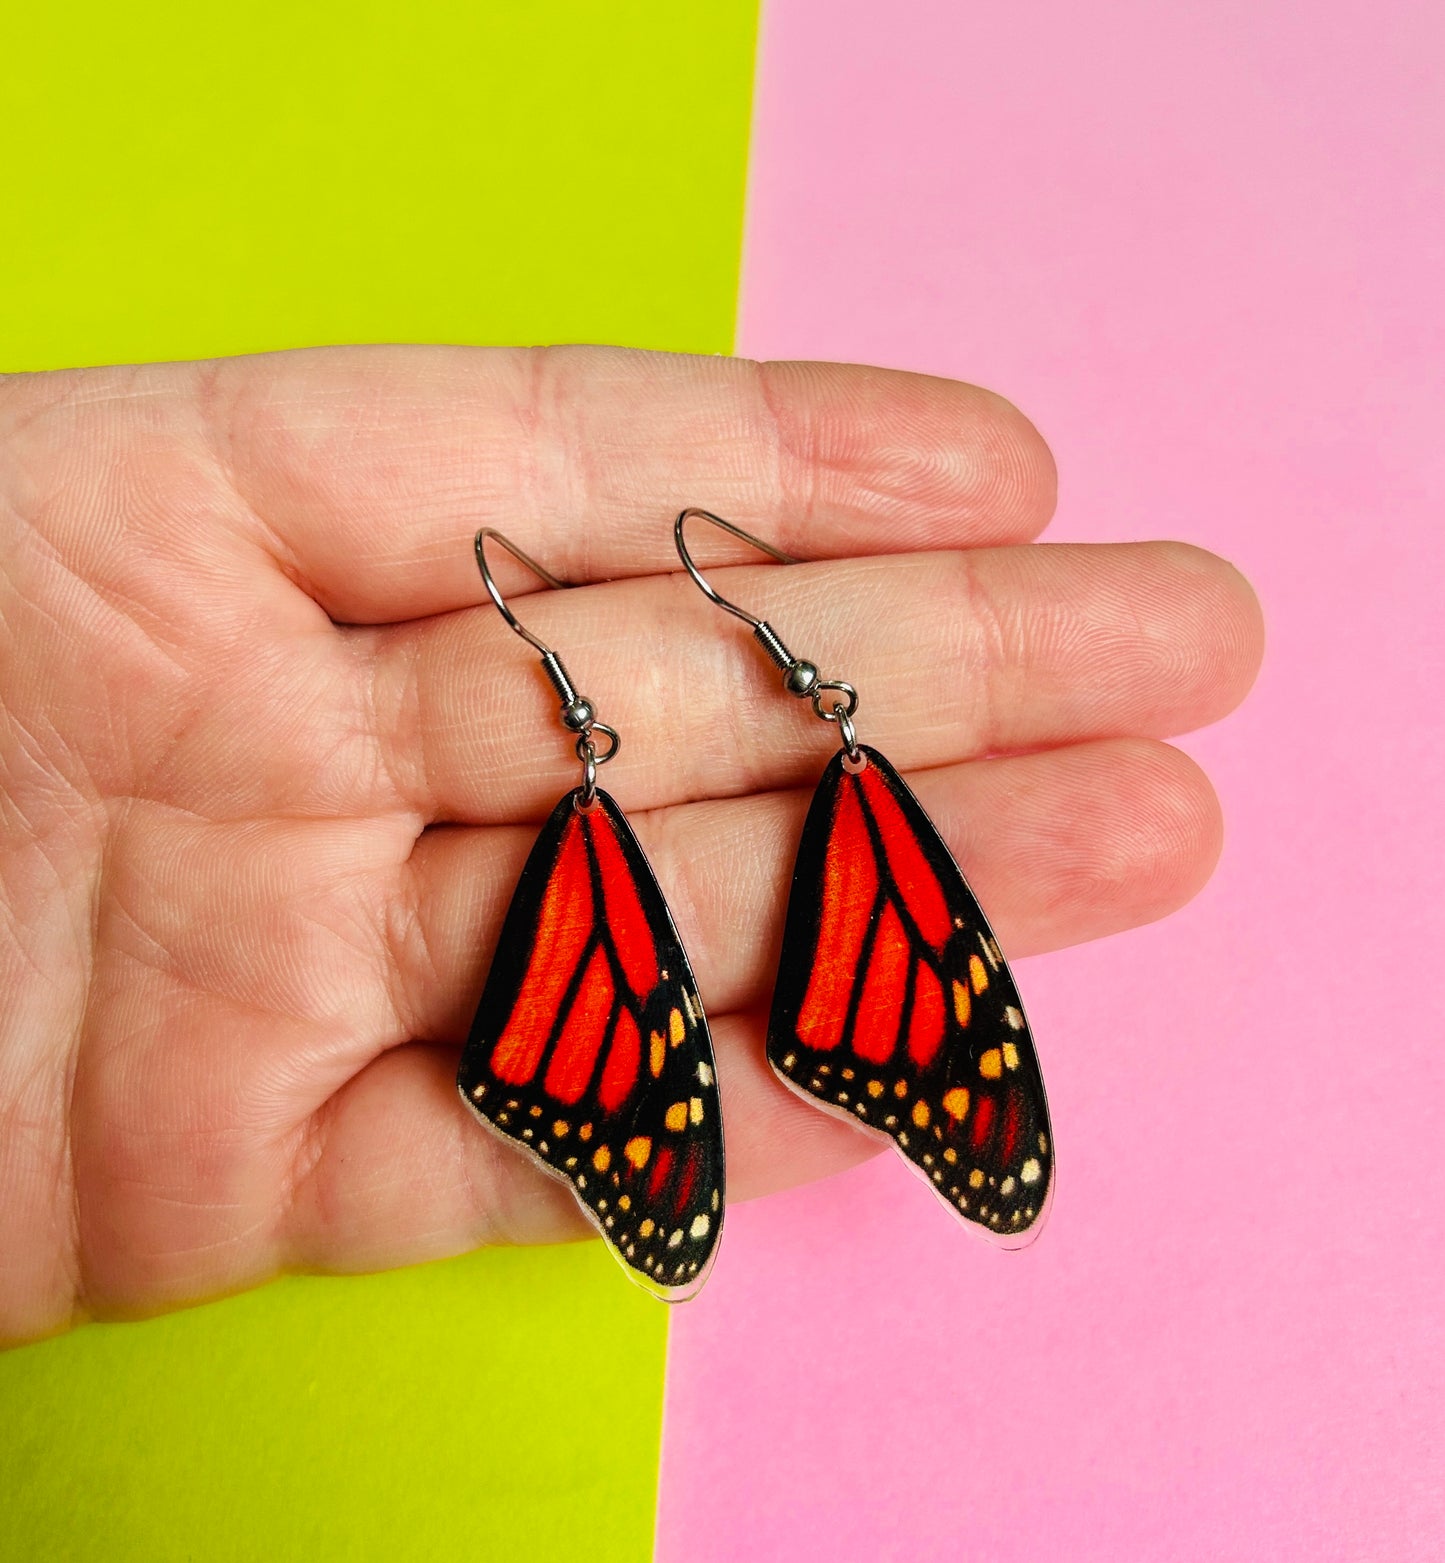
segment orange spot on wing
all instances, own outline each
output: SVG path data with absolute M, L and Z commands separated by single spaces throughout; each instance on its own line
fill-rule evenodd
M 913 1006 L 906 1045 L 910 1056 L 921 1068 L 930 1064 L 942 1046 L 945 1026 L 945 1013 L 943 989 L 938 977 L 930 967 L 920 961 L 915 965 Z
M 891 901 L 885 904 L 874 939 L 856 1015 L 851 1045 L 859 1057 L 878 1064 L 887 1063 L 896 1047 L 911 956 L 911 950 L 900 918 Z
M 579 816 L 573 815 L 563 829 L 555 862 L 544 891 L 532 948 L 516 1001 L 493 1050 L 490 1062 L 492 1074 L 507 1084 L 524 1084 L 534 1077 L 557 1019 L 559 1006 L 594 929 L 591 882 Z
M 988 975 L 982 959 L 976 954 L 971 954 L 969 958 L 969 970 L 972 989 L 975 994 L 982 994 L 988 986 Z
M 846 776 L 839 789 L 822 872 L 822 908 L 811 973 L 796 1025 L 797 1036 L 806 1046 L 826 1052 L 839 1044 L 878 884 L 872 845 L 855 788 Z
M 955 1015 L 960 1026 L 968 1026 L 971 1016 L 972 999 L 969 987 L 955 978 L 951 985 Z
M 626 981 L 637 999 L 645 999 L 657 985 L 659 974 L 655 941 L 640 900 L 634 875 L 624 855 L 615 824 L 604 808 L 594 808 L 583 816 L 596 857 L 602 883 L 606 919 Z
M 943 1094 L 942 1103 L 945 1109 L 954 1120 L 961 1120 L 967 1115 L 970 1098 L 968 1089 L 960 1087 L 954 1087 Z
M 889 866 L 905 907 L 925 939 L 940 953 L 952 930 L 952 923 L 941 885 L 900 805 L 876 766 L 870 766 L 854 777 L 866 798 L 885 848 Z
M 641 1036 L 635 1020 L 628 1008 L 620 1011 L 598 1089 L 598 1100 L 605 1111 L 615 1111 L 629 1096 L 638 1078 L 641 1060 Z
M 614 998 L 614 986 L 601 945 L 594 950 L 559 1037 L 544 1080 L 544 1087 L 556 1099 L 570 1104 L 579 1101 L 591 1078 L 603 1041 Z

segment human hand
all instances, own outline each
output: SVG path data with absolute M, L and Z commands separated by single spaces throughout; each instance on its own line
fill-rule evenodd
M 1033 427 L 998 397 L 951 382 L 862 368 L 665 357 L 614 350 L 374 348 L 0 378 L 0 983 L 0 1339 L 36 1336 L 83 1316 L 135 1316 L 255 1284 L 283 1268 L 365 1271 L 503 1241 L 546 1241 L 590 1232 L 567 1190 L 478 1126 L 456 1097 L 455 1065 L 507 902 L 540 820 L 578 775 L 549 687 L 483 595 L 470 548 L 476 526 L 493 523 L 582 591 L 534 595 L 524 611 L 625 742 L 605 784 L 631 818 L 672 907 L 712 1023 L 726 1116 L 730 1191 L 742 1198 L 833 1171 L 874 1153 L 878 1142 L 799 1101 L 767 1071 L 761 1041 L 794 844 L 833 737 L 782 691 L 752 642 L 677 573 L 670 520 L 683 505 L 705 505 L 818 564 L 709 569 L 710 578 L 862 695 L 858 730 L 904 770 L 960 859 L 1009 956 L 1054 949 L 1161 917 L 1203 885 L 1219 849 L 1219 810 L 1202 772 L 1160 739 L 1220 717 L 1246 693 L 1261 655 L 1260 615 L 1247 583 L 1219 558 L 1179 544 L 1026 547 L 1053 507 L 1053 464 Z M 538 584 L 504 557 L 498 575 L 513 598 Z M 708 536 L 703 560 L 758 557 Z

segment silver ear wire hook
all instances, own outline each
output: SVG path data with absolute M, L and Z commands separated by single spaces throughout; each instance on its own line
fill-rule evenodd
M 480 572 L 489 595 L 508 625 L 545 657 L 556 656 L 539 638 L 520 623 L 507 604 L 491 573 L 485 554 L 485 543 L 488 538 L 494 540 L 549 587 L 555 589 L 569 589 L 571 585 L 552 574 L 498 530 L 486 526 L 476 533 L 474 547 Z
M 560 717 L 565 728 L 577 735 L 574 749 L 584 768 L 579 807 L 588 808 L 596 798 L 596 767 L 614 758 L 620 747 L 620 736 L 614 728 L 597 721 L 592 701 L 579 693 L 559 655 L 519 621 L 506 602 L 492 574 L 486 557 L 485 542 L 491 538 L 552 589 L 571 589 L 571 584 L 553 575 L 494 527 L 484 527 L 475 534 L 474 550 L 478 567 L 489 596 L 510 628 L 540 653 L 540 664 L 562 701 Z M 606 736 L 609 744 L 600 754 L 592 736 L 595 732 Z
M 855 687 L 841 680 L 823 680 L 816 664 L 794 656 L 769 623 L 723 597 L 704 577 L 688 550 L 685 535 L 686 522 L 694 517 L 717 527 L 785 565 L 803 562 L 728 521 L 703 509 L 691 506 L 678 514 L 674 526 L 674 542 L 682 563 L 696 585 L 712 602 L 750 626 L 753 635 L 771 661 L 783 672 L 783 688 L 798 698 L 810 698 L 816 716 L 837 724 L 850 762 L 862 762 L 852 719 L 860 701 Z M 829 691 L 841 697 L 826 704 L 822 697 Z
M 756 629 L 763 621 L 722 597 L 701 573 L 692 558 L 685 542 L 685 524 L 692 516 L 712 524 L 763 552 L 784 565 L 803 562 L 747 532 L 739 526 L 700 508 L 692 507 L 680 513 L 674 525 L 675 544 L 686 570 L 705 595 L 716 604 Z

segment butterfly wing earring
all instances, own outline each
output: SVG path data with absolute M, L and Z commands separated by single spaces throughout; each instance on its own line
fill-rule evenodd
M 770 625 L 722 597 L 703 577 L 686 548 L 685 526 L 690 517 L 716 526 L 785 564 L 798 561 L 710 512 L 691 508 L 678 515 L 673 536 L 684 567 L 709 600 L 746 623 L 794 696 L 809 699 L 816 716 L 838 727 L 841 744 L 817 786 L 797 851 L 767 1040 L 768 1061 L 787 1086 L 842 1116 L 890 1139 L 951 1210 L 1003 1247 L 1021 1247 L 1035 1235 L 1048 1207 L 1053 1183 L 1053 1144 L 1044 1087 L 1031 1034 L 1015 984 L 983 912 L 933 823 L 897 771 L 877 750 L 858 742 L 853 721 L 860 701 L 852 684 L 822 678 L 816 665 L 793 656 Z
M 570 1185 L 588 1216 L 632 1277 L 666 1300 L 682 1300 L 702 1286 L 718 1242 L 724 1209 L 724 1149 L 711 1039 L 690 966 L 650 866 L 618 806 L 597 784 L 597 769 L 616 755 L 621 740 L 579 693 L 558 655 L 516 620 L 495 582 L 484 549 L 490 538 L 553 588 L 566 586 L 499 533 L 487 527 L 475 536 L 475 555 L 488 593 L 510 627 L 539 653 L 542 667 L 562 701 L 561 716 L 582 766 L 581 784 L 561 797 L 537 838 L 513 895 L 458 1073 L 459 1094 L 484 1123 Z

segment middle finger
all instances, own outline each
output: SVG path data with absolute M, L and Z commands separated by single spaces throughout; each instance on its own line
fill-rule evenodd
M 711 577 L 726 596 L 768 619 L 794 652 L 859 688 L 858 734 L 909 770 L 1111 736 L 1169 736 L 1215 720 L 1241 698 L 1253 673 L 1257 617 L 1251 590 L 1233 568 L 1212 554 L 1178 543 L 1045 545 L 719 570 Z M 682 575 L 648 577 L 514 598 L 518 618 L 557 650 L 602 720 L 621 731 L 623 746 L 602 779 L 626 809 L 635 810 L 790 786 L 812 780 L 837 738 L 819 728 L 806 701 L 793 700 L 740 622 L 720 612 Z M 367 691 L 391 798 L 435 821 L 495 823 L 537 818 L 578 778 L 578 766 L 537 659 L 487 604 L 439 618 L 347 631 Z

